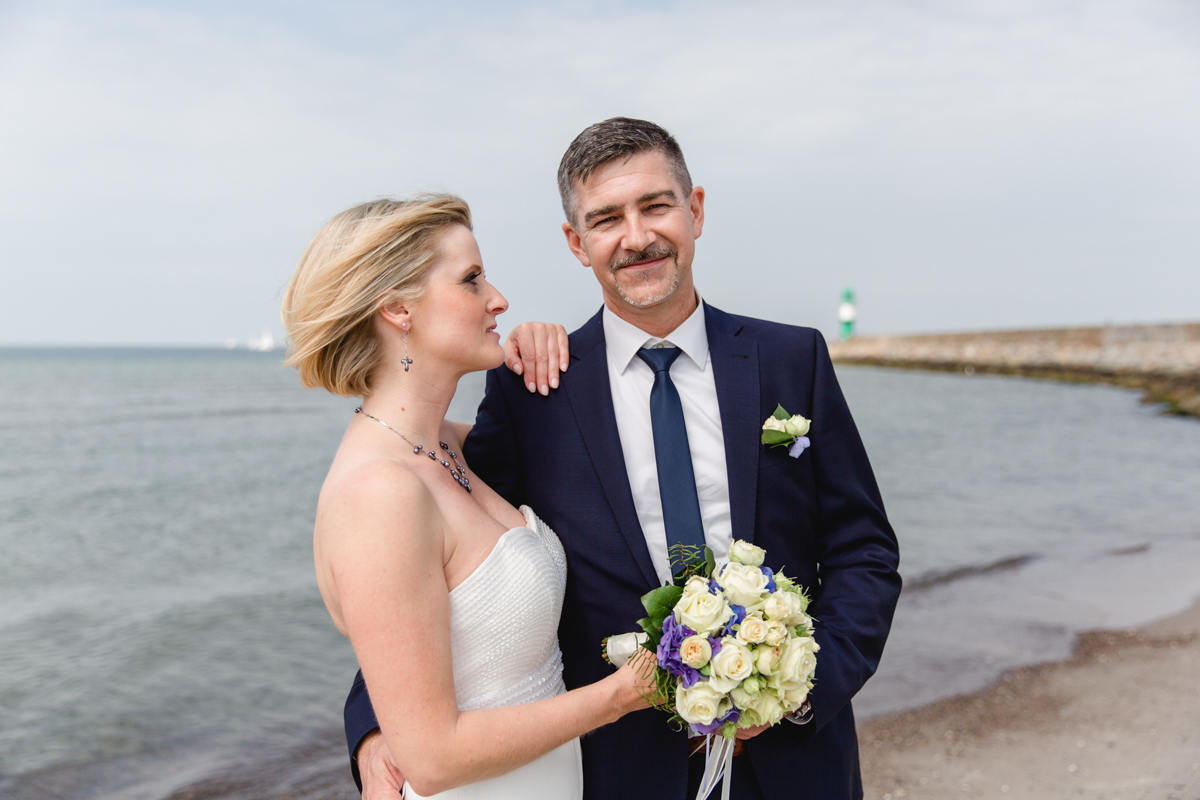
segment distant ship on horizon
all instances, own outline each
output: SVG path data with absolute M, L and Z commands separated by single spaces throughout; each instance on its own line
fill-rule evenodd
M 244 348 L 253 352 L 271 352 L 279 349 L 276 341 L 272 333 L 267 329 L 263 329 L 259 336 L 251 336 L 245 341 Z M 239 343 L 237 339 L 232 337 L 225 340 L 225 348 L 231 350 L 239 348 Z

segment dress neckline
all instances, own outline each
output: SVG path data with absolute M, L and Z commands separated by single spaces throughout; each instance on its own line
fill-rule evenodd
M 486 565 L 493 560 L 493 557 L 500 548 L 503 542 L 514 532 L 523 530 L 535 533 L 534 527 L 536 518 L 529 506 L 523 505 L 518 509 L 525 518 L 526 524 L 507 529 L 496 541 L 486 557 L 461 581 L 454 587 L 448 591 L 450 595 L 472 581 L 477 575 L 481 573 Z

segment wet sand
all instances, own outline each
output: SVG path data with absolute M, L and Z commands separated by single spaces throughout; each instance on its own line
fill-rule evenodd
M 869 720 L 859 726 L 860 745 L 866 800 L 912 800 L 982 798 L 1056 799 L 1076 796 L 1098 800 L 1200 800 L 1200 604 L 1198 600 L 1188 611 L 1136 630 L 1091 632 L 1081 635 L 1070 660 L 1011 671 L 992 688 L 910 711 Z

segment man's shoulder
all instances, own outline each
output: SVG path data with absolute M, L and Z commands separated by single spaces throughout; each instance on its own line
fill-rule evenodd
M 707 306 L 718 328 L 728 331 L 737 336 L 748 335 L 769 347 L 783 347 L 798 348 L 811 352 L 814 348 L 824 346 L 824 336 L 815 328 L 785 323 L 725 312 L 711 306 Z

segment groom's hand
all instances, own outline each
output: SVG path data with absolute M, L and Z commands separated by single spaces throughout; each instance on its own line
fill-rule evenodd
M 392 759 L 386 744 L 379 730 L 375 730 L 364 738 L 357 751 L 357 762 L 359 767 L 363 800 L 396 800 L 404 787 L 404 779 Z
M 738 740 L 745 740 L 753 738 L 769 728 L 771 725 L 762 725 L 758 726 L 737 730 L 735 735 Z
M 525 378 L 526 387 L 531 392 L 539 392 L 545 397 L 551 388 L 557 389 L 559 385 L 559 373 L 567 371 L 569 358 L 568 338 L 564 327 L 556 324 L 536 322 L 526 322 L 518 325 L 509 335 L 505 343 L 505 362 L 509 369 Z

